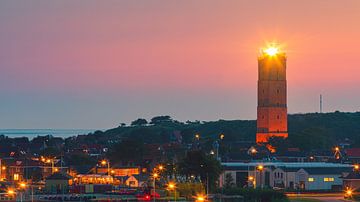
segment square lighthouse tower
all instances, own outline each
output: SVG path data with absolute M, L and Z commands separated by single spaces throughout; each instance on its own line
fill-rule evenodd
M 263 50 L 258 58 L 258 96 L 257 119 L 257 126 L 256 143 L 267 143 L 269 138 L 274 136 L 288 138 L 287 125 L 287 92 L 286 69 L 286 54 L 278 49 L 275 45 Z

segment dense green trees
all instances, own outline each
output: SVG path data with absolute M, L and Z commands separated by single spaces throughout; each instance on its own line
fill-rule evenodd
M 147 124 L 148 123 L 146 119 L 140 118 L 138 119 L 137 119 L 131 122 L 131 126 L 143 126 Z
M 139 165 L 142 163 L 142 159 L 145 151 L 144 148 L 144 144 L 142 140 L 141 142 L 141 139 L 130 138 L 132 139 L 125 139 L 120 142 L 115 144 L 111 149 L 107 155 L 111 162 L 120 163 L 124 165 Z
M 217 160 L 211 155 L 206 155 L 203 151 L 199 150 L 195 150 L 197 151 L 188 151 L 186 157 L 180 161 L 178 165 L 179 173 L 184 175 L 188 177 L 192 176 L 200 176 L 201 181 L 206 183 L 207 182 L 208 182 L 210 190 L 214 190 L 214 188 L 216 188 L 217 181 L 222 171 L 221 166 L 218 160 Z

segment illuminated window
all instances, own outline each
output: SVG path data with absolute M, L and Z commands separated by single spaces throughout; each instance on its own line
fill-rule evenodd
M 314 182 L 314 178 L 308 178 L 309 183 L 310 182 Z
M 324 182 L 333 182 L 334 180 L 334 178 L 324 178 Z
M 19 179 L 19 174 L 14 174 L 13 179 L 14 177 L 14 181 L 18 181 Z

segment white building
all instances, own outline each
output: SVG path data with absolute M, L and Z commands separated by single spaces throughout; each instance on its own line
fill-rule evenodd
M 352 165 L 335 163 L 313 162 L 296 163 L 276 162 L 251 162 L 247 163 L 241 162 L 233 162 L 229 163 L 222 163 L 224 171 L 220 177 L 220 186 L 258 187 L 271 187 L 291 189 L 298 190 L 296 189 L 307 190 L 341 190 L 343 181 L 341 177 L 346 176 L 352 169 Z

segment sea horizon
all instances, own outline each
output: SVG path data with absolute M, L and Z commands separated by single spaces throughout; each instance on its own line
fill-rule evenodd
M 11 129 L 0 129 L 0 135 L 4 135 L 10 137 L 8 138 L 22 137 L 26 137 L 30 139 L 32 139 L 38 136 L 42 136 L 51 135 L 54 137 L 60 137 L 65 138 L 73 136 L 81 135 L 85 135 L 93 132 L 99 129 L 45 129 L 47 128 L 39 129 L 13 129 L 9 128 Z

